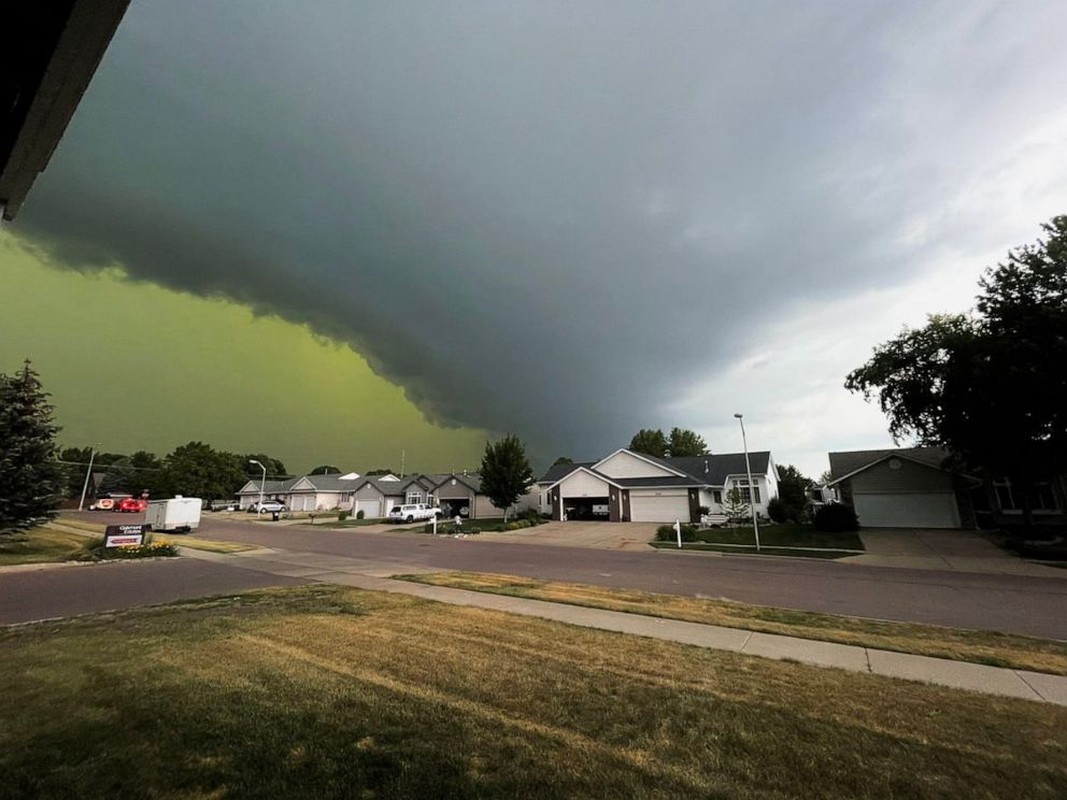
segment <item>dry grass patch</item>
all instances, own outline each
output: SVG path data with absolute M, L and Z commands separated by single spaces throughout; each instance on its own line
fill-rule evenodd
M 454 572 L 395 576 L 412 582 L 534 599 L 791 636 L 1061 675 L 1067 675 L 1067 643 L 993 632 L 963 630 L 930 625 L 881 621 L 745 604 L 730 601 L 678 596 L 549 581 L 506 575 Z
M 104 534 L 106 526 L 104 524 L 88 522 L 77 518 L 59 516 L 55 523 L 70 528 L 74 528 L 86 531 L 90 533 Z
M 220 553 L 231 553 L 242 552 L 260 549 L 261 545 L 257 545 L 235 542 L 210 540 L 188 536 L 171 537 L 160 534 L 154 534 L 152 538 L 153 542 L 161 542 L 184 548 Z
M 313 585 L 0 630 L 0 670 L 10 678 L 0 703 L 0 796 L 503 798 L 1009 797 L 1056 798 L 1067 795 L 1067 708 L 747 657 L 406 597 Z
M 52 529 L 47 527 L 39 527 L 26 532 L 0 536 L 0 566 L 91 559 L 90 549 L 97 541 L 85 535 Z

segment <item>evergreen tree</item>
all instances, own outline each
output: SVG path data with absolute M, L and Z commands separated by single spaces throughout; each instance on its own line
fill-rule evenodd
M 518 501 L 521 496 L 527 492 L 534 479 L 533 472 L 525 453 L 524 445 L 516 436 L 509 434 L 495 444 L 487 442 L 480 470 L 482 492 L 490 499 L 494 506 L 503 510 L 506 523 L 508 509 Z
M 55 517 L 55 509 L 63 484 L 63 473 L 56 461 L 57 450 L 55 437 L 59 429 L 53 422 L 53 409 L 37 375 L 27 359 L 21 371 L 12 376 L 0 374 L 0 534 L 8 534 L 27 529 Z

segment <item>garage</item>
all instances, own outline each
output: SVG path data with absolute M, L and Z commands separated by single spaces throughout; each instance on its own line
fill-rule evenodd
M 924 528 L 960 528 L 960 516 L 954 493 L 933 493 L 919 494 L 887 493 L 883 494 L 853 494 L 854 508 L 862 527 Z
M 630 491 L 630 508 L 631 522 L 672 522 L 676 519 L 687 523 L 690 518 L 689 500 L 686 490 L 669 492 L 665 491 L 652 494 L 643 494 L 636 491 Z
M 443 516 L 447 518 L 453 519 L 458 516 L 462 518 L 466 518 L 470 517 L 470 497 L 464 497 L 462 498 L 447 498 L 438 500 L 438 504 L 442 511 Z
M 607 495 L 590 497 L 572 498 L 565 497 L 562 502 L 567 520 L 596 521 L 609 521 L 609 507 L 610 499 Z
M 377 499 L 372 500 L 366 499 L 354 500 L 353 514 L 358 514 L 361 510 L 365 518 L 378 518 L 381 510 L 381 502 Z

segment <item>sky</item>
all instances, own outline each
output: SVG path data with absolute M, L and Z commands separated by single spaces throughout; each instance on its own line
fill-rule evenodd
M 639 427 L 692 427 L 719 453 L 742 449 L 735 413 L 744 412 L 749 445 L 816 476 L 827 467 L 826 451 L 890 446 L 881 412 L 843 388 L 844 376 L 905 325 L 923 325 L 926 313 L 969 309 L 982 271 L 1040 234 L 1039 224 L 1067 209 L 1067 107 L 1058 99 L 1067 80 L 1067 5 L 1043 2 L 646 2 L 405 2 L 134 0 L 59 148 L 0 244 L 0 265 L 20 289 L 0 297 L 0 369 L 12 370 L 28 354 L 53 392 L 65 443 L 164 451 L 191 439 L 278 456 L 296 471 L 326 462 L 361 471 L 382 465 L 432 470 L 477 464 L 485 439 L 515 431 L 540 469 L 558 455 L 592 460 L 625 445 Z

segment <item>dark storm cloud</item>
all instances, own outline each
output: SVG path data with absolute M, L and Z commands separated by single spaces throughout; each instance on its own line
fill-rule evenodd
M 906 280 L 938 236 L 907 237 L 918 219 L 926 229 L 965 227 L 944 204 L 985 153 L 1017 134 L 996 121 L 1038 99 L 1028 87 L 1035 64 L 1055 51 L 1053 15 L 1041 5 L 833 3 L 441 3 L 151 2 L 135 0 L 61 147 L 21 213 L 20 226 L 65 265 L 89 270 L 118 260 L 132 277 L 199 294 L 231 298 L 351 344 L 434 418 L 447 423 L 518 431 L 540 451 L 587 457 L 623 443 L 638 426 L 672 423 L 660 410 L 695 380 L 709 380 L 739 353 L 761 321 L 785 314 L 801 300 Z

